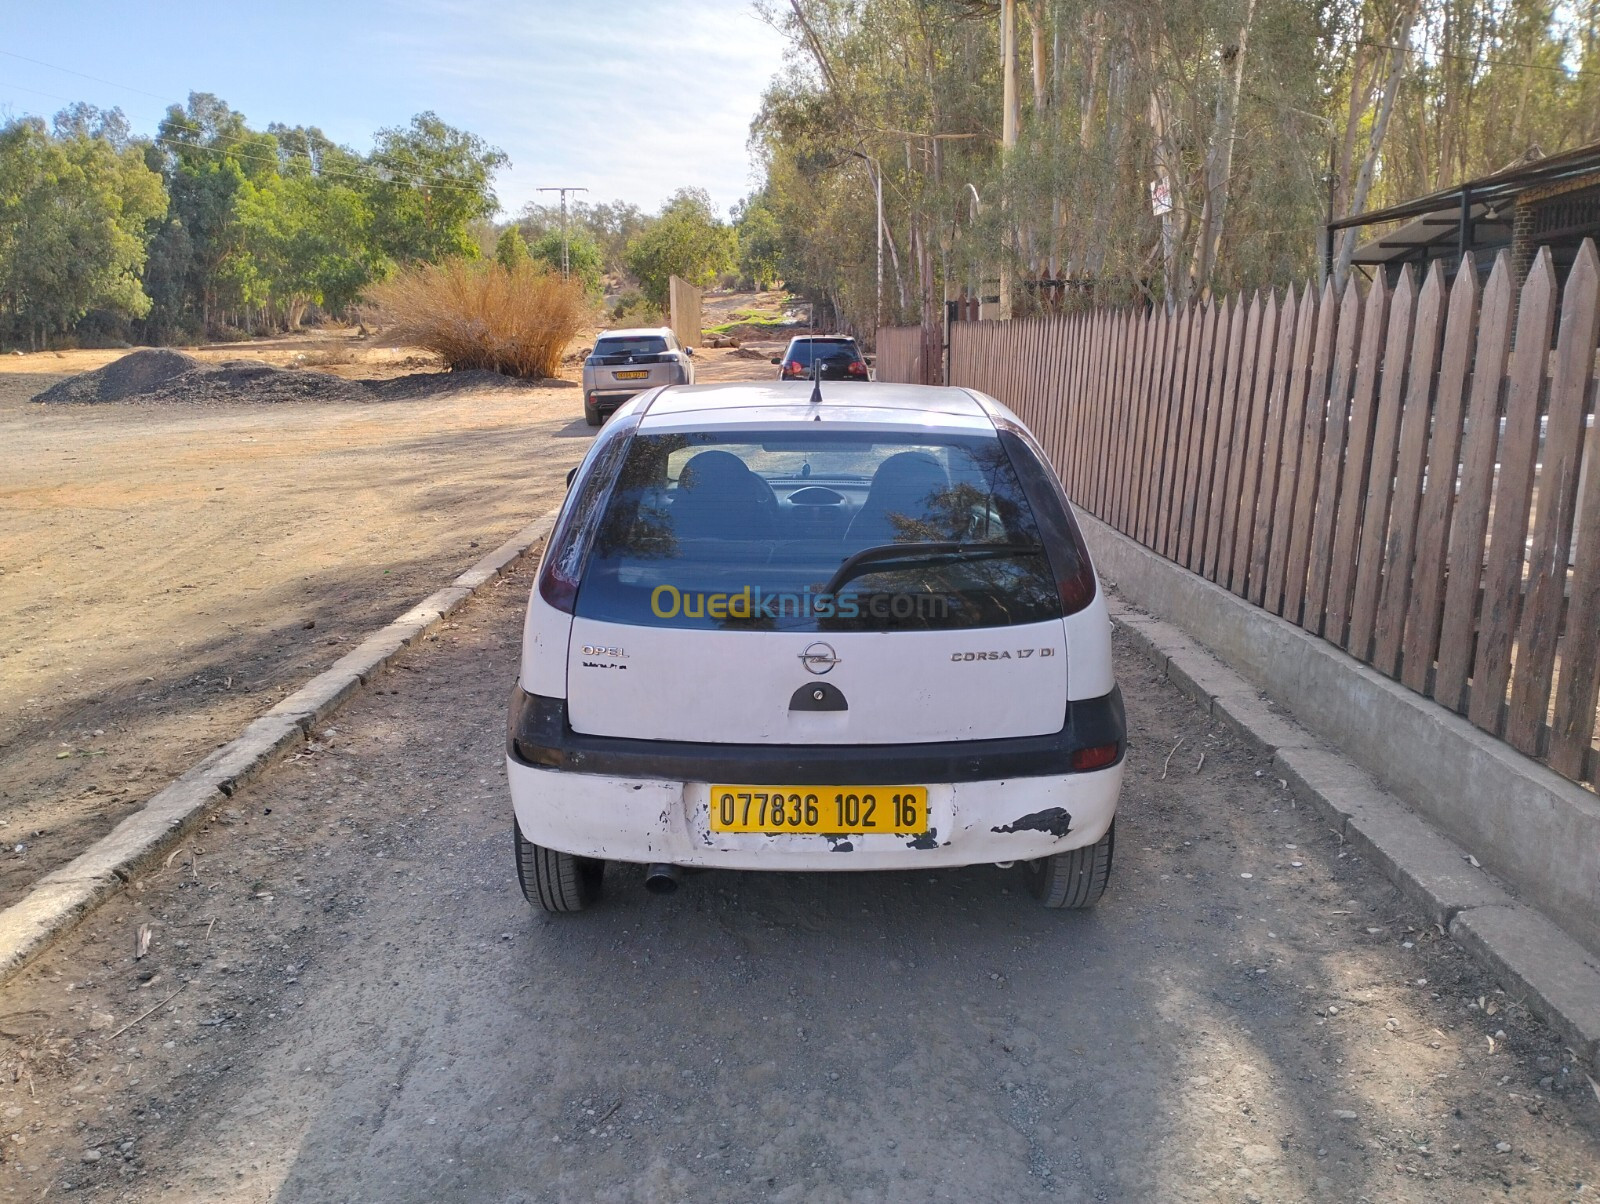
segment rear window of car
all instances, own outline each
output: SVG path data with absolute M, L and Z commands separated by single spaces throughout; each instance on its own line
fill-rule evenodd
M 659 354 L 669 350 L 664 336 L 645 336 L 613 337 L 598 340 L 592 353 L 596 356 L 625 356 Z
M 860 358 L 858 349 L 852 340 L 800 340 L 792 340 L 784 362 L 796 362 L 809 367 L 813 357 L 822 362 L 841 360 L 854 361 Z
M 580 617 L 638 626 L 800 631 L 879 631 L 1003 627 L 1061 617 L 1061 600 L 1035 517 L 1001 440 L 994 435 L 810 431 L 635 434 L 585 564 L 575 608 Z

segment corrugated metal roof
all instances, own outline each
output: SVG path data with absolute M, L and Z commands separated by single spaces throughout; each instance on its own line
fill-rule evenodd
M 1463 192 L 1487 206 L 1507 205 L 1518 193 L 1580 178 L 1590 173 L 1600 173 L 1600 141 L 1515 166 L 1404 203 L 1334 220 L 1329 227 L 1337 230 L 1444 213 L 1459 213 Z

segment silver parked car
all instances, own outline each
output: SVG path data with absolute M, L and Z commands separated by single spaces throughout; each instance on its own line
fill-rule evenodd
M 693 349 L 681 346 L 670 327 L 613 330 L 602 332 L 584 364 L 583 373 L 584 411 L 588 425 L 598 427 L 611 412 L 635 395 L 657 386 L 694 383 Z

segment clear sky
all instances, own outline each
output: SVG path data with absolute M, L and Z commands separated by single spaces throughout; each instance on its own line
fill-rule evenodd
M 140 0 L 0 0 L 0 120 L 31 113 L 48 116 L 72 99 L 123 109 L 138 133 L 153 133 L 167 103 L 181 102 L 190 90 L 216 93 L 260 129 L 272 121 L 319 126 L 332 138 L 365 153 L 374 131 L 429 109 L 508 152 L 512 164 L 497 177 L 503 211 L 513 214 L 547 185 L 585 185 L 590 201 L 626 200 L 652 211 L 679 186 L 702 185 L 724 210 L 755 186 L 746 137 L 762 91 L 783 62 L 783 40 L 756 15 L 750 0 L 390 0 L 386 3 L 292 0 L 147 3 Z

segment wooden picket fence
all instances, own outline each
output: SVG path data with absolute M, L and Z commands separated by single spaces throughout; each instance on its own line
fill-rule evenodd
M 1600 258 L 1587 240 L 1561 289 L 1547 251 L 1540 253 L 1520 291 L 1504 254 L 1483 286 L 1469 262 L 1450 285 L 1436 262 L 1419 284 L 1408 268 L 1396 284 L 1300 290 L 1162 312 L 1102 311 L 1060 318 L 952 325 L 950 383 L 988 392 L 1015 410 L 1043 442 L 1077 504 L 1141 544 L 1321 637 L 1578 782 L 1600 783 L 1600 438 L 1593 413 L 1600 388 Z
M 877 379 L 894 382 L 928 384 L 941 383 L 944 368 L 941 358 L 942 343 L 939 330 L 926 331 L 920 327 L 885 327 L 877 331 L 875 375 Z

